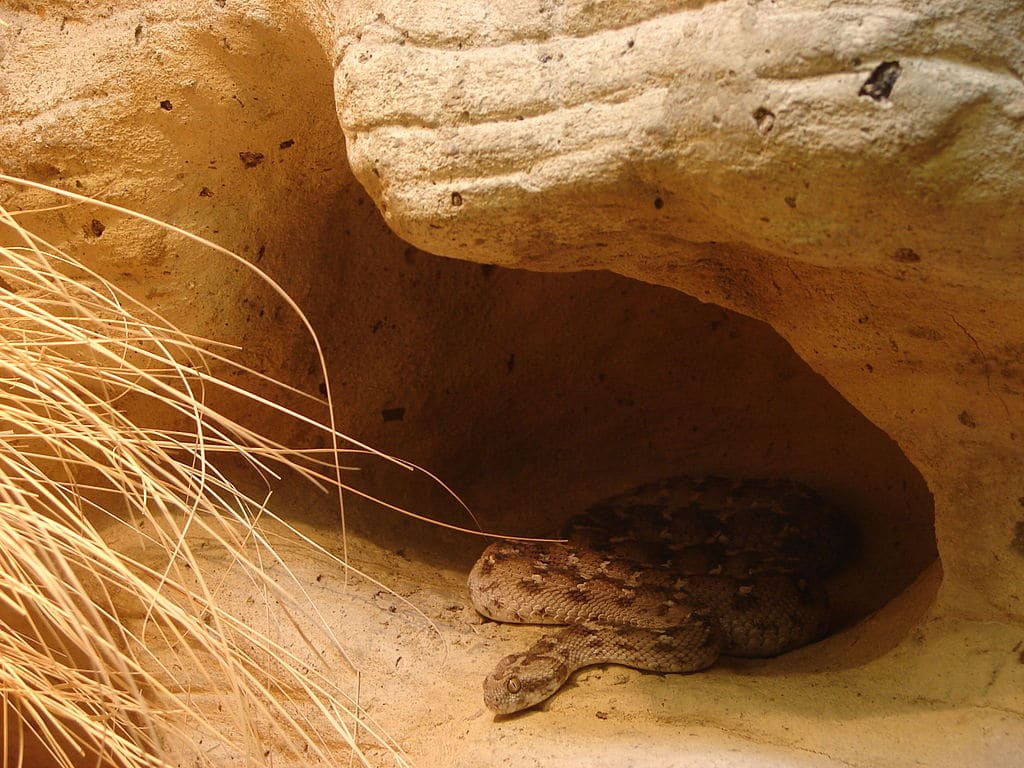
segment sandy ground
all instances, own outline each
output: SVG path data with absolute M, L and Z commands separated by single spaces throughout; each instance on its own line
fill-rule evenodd
M 945 628 L 948 640 L 934 653 L 955 655 L 961 661 L 942 675 L 922 674 L 942 659 L 916 656 L 915 632 L 941 576 L 934 567 L 878 614 L 817 644 L 773 660 L 726 660 L 707 672 L 687 676 L 647 674 L 614 665 L 581 670 L 561 692 L 539 708 L 516 716 L 494 717 L 480 699 L 482 678 L 499 657 L 530 644 L 541 629 L 482 621 L 470 605 L 464 583 L 468 568 L 486 541 L 475 537 L 435 532 L 397 550 L 379 546 L 355 532 L 361 515 L 385 515 L 365 504 L 349 503 L 348 562 L 394 589 L 394 594 L 363 578 L 345 575 L 325 556 L 312 553 L 283 530 L 276 547 L 361 672 L 360 701 L 366 712 L 403 746 L 413 764 L 421 766 L 658 766 L 860 767 L 1011 765 L 1024 741 L 1024 727 L 1013 712 L 972 705 L 970 691 L 1010 685 L 1013 679 L 999 674 L 1000 658 L 990 644 L 973 642 L 969 625 Z M 288 500 L 304 532 L 335 554 L 344 546 L 331 504 L 324 497 L 304 492 Z M 213 559 L 209 565 L 221 586 L 220 597 L 255 622 L 266 621 L 268 608 L 244 583 L 233 583 L 230 565 Z M 988 635 L 1001 638 L 1006 650 L 1013 647 L 1013 629 L 987 627 Z M 392 756 L 367 742 L 367 753 L 380 765 L 394 764 Z M 903 640 L 885 654 L 865 653 L 864 646 L 884 647 L 896 635 Z M 394 518 L 397 530 L 408 525 Z

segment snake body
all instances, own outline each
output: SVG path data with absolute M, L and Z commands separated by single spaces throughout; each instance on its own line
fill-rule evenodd
M 533 706 L 555 693 L 575 670 L 591 664 L 614 663 L 657 672 L 692 672 L 711 666 L 720 655 L 771 657 L 819 639 L 827 631 L 829 608 L 821 578 L 844 561 L 856 536 L 848 520 L 809 489 L 792 481 L 703 479 L 676 477 L 646 485 L 601 502 L 567 524 L 567 543 L 502 541 L 488 547 L 472 569 L 468 582 L 473 605 L 485 617 L 504 622 L 568 625 L 544 636 L 528 650 L 504 657 L 484 681 L 484 701 L 491 710 L 502 715 Z

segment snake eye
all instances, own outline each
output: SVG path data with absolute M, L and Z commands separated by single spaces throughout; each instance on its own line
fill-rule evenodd
M 509 693 L 514 694 L 519 693 L 522 687 L 520 680 L 516 677 L 510 677 L 506 683 L 506 688 Z

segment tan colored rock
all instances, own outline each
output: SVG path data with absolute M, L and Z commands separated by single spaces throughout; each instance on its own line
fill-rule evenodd
M 670 262 L 692 260 L 715 243 L 736 243 L 822 266 L 864 267 L 921 257 L 929 270 L 1007 275 L 1005 260 L 1021 249 L 1020 212 L 1024 102 L 1019 34 L 1024 23 L 1018 3 L 989 3 L 961 13 L 940 3 L 923 10 L 894 6 L 722 2 L 698 4 L 567 3 L 545 19 L 505 12 L 515 3 L 459 5 L 460 21 L 448 18 L 441 3 L 435 13 L 391 7 L 346 47 L 337 70 L 339 109 L 355 174 L 373 193 L 396 231 L 424 248 L 507 264 L 569 268 L 599 266 L 663 276 Z M 622 253 L 635 245 L 651 258 L 646 264 L 631 258 Z M 979 239 L 987 245 L 984 257 L 976 254 Z
M 1019 589 L 1024 563 L 1010 546 L 1021 511 L 1022 369 L 1021 254 L 1024 250 L 1024 64 L 1020 44 L 1024 15 L 1017 3 L 990 3 L 965 11 L 935 3 L 928 8 L 722 2 L 691 7 L 611 3 L 562 5 L 544 21 L 460 8 L 464 22 L 437 23 L 445 12 L 392 13 L 363 28 L 338 65 L 339 109 L 354 170 L 398 233 L 429 251 L 538 269 L 604 268 L 678 289 L 767 321 L 864 414 L 898 440 L 936 493 L 946 583 L 941 598 L 973 612 L 981 600 L 1003 615 L 1021 616 Z M 980 551 L 958 544 L 969 537 Z
M 248 2 L 49 5 L 39 13 L 7 11 L 0 68 L 0 169 L 140 208 L 210 238 L 253 260 L 300 300 L 324 340 L 345 431 L 430 468 L 459 490 L 489 527 L 541 534 L 583 504 L 634 483 L 677 472 L 791 476 L 806 480 L 852 511 L 865 533 L 864 559 L 833 586 L 842 630 L 824 642 L 768 662 L 730 663 L 700 675 L 657 677 L 617 668 L 585 672 L 543 712 L 495 723 L 480 703 L 480 681 L 494 659 L 529 642 L 530 630 L 477 623 L 461 583 L 482 541 L 437 532 L 378 509 L 350 509 L 355 563 L 402 590 L 436 622 L 448 653 L 415 615 L 356 585 L 351 603 L 307 561 L 311 594 L 336 614 L 364 671 L 363 700 L 421 766 L 670 764 L 1009 766 L 1024 746 L 1024 406 L 1024 315 L 1020 308 L 1024 243 L 1024 11 L 1014 2 L 902 4 L 756 3 L 393 3 L 366 0 L 337 6 Z M 80 251 L 190 331 L 239 343 L 254 366 L 314 392 L 320 382 L 308 338 L 281 301 L 244 270 L 159 230 L 76 206 L 31 217 L 42 235 Z M 358 482 L 423 512 L 466 524 L 454 505 L 404 472 L 371 463 Z M 335 520 L 318 497 L 288 504 L 334 543 Z M 879 65 L 900 62 L 887 97 L 859 94 Z M 50 198 L 0 188 L 6 205 L 49 204 Z M 554 273 L 585 269 L 617 271 L 549 275 L 455 261 L 424 253 Z M 867 90 L 879 96 L 897 69 L 889 66 Z

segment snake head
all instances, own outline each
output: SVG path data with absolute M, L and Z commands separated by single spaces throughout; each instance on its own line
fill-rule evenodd
M 570 672 L 567 662 L 556 655 L 541 654 L 526 652 L 505 656 L 484 681 L 484 701 L 487 707 L 497 714 L 510 714 L 533 706 L 547 699 L 563 685 Z

